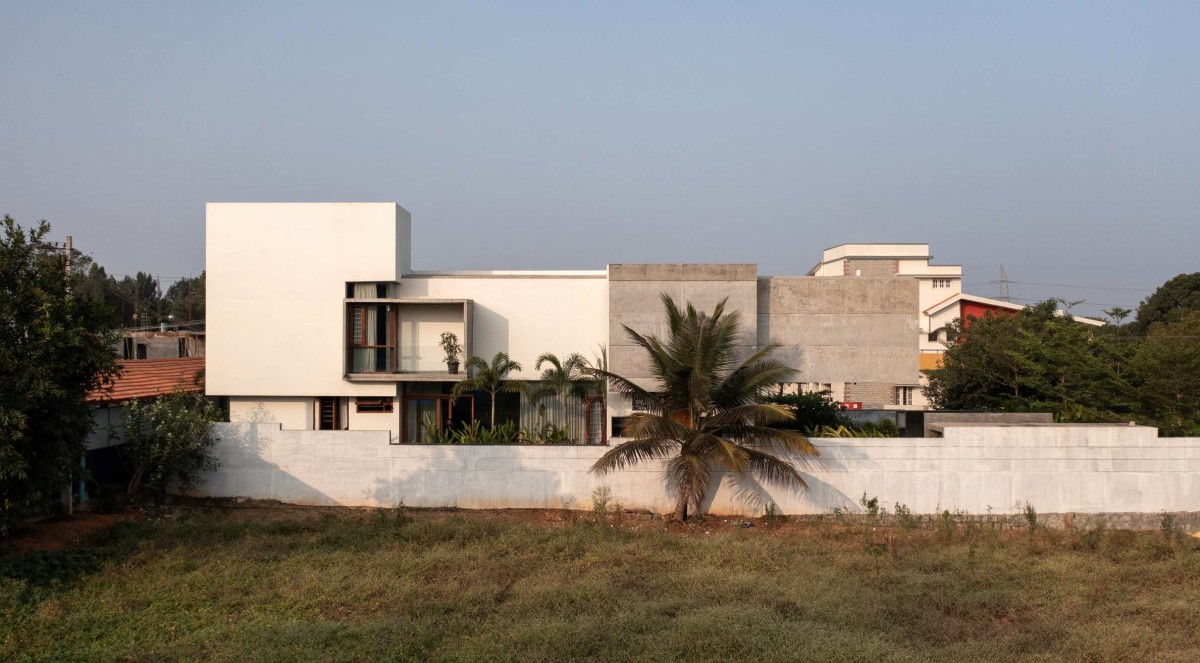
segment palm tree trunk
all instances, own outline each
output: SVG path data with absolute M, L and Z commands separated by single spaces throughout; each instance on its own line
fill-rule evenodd
M 490 414 L 489 425 L 489 429 L 494 431 L 495 423 L 495 411 L 496 391 L 493 390 L 491 393 Z
M 677 501 L 674 516 L 675 520 L 681 523 L 686 523 L 689 498 L 687 491 L 682 485 L 678 489 Z

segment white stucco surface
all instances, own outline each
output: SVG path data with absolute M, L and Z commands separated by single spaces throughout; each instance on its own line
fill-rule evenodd
M 428 297 L 434 299 L 470 299 L 474 302 L 470 352 L 489 361 L 497 351 L 507 351 L 512 359 L 522 364 L 524 371 L 512 376 L 530 379 L 538 376 L 533 365 L 540 354 L 548 352 L 563 356 L 576 351 L 591 359 L 601 345 L 608 345 L 608 282 L 603 272 L 572 275 L 509 276 L 499 275 L 409 275 L 400 283 L 400 294 L 404 297 Z
M 899 501 L 918 513 L 951 511 L 1014 513 L 1027 501 L 1042 513 L 1082 513 L 1200 511 L 1200 438 L 1157 438 L 1154 429 L 1135 426 L 949 426 L 945 438 L 814 439 L 823 456 L 797 463 L 809 485 L 808 491 L 788 491 L 719 477 L 705 509 L 711 513 L 758 515 L 767 501 L 775 502 L 785 514 L 822 513 L 836 507 L 856 507 L 863 493 L 891 507 Z M 221 466 L 198 491 L 199 495 L 269 499 L 301 504 L 394 506 L 399 501 L 414 507 L 511 508 L 561 508 L 564 500 L 578 508 L 590 508 L 592 490 L 605 484 L 624 508 L 666 511 L 674 506 L 659 464 L 648 464 L 602 477 L 591 474 L 588 469 L 608 447 L 474 446 L 391 445 L 388 431 L 282 431 L 277 424 L 218 424 L 214 432 Z
M 351 383 L 343 379 L 345 365 L 345 290 L 347 282 L 395 282 L 410 268 L 410 215 L 395 203 L 208 203 L 206 213 L 206 319 L 207 329 L 206 392 L 215 396 L 384 396 L 395 393 L 395 385 Z

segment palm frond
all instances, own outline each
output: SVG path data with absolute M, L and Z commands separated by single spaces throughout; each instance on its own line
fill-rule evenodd
M 679 424 L 668 417 L 656 414 L 641 412 L 636 412 L 629 415 L 626 419 L 623 431 L 624 435 L 636 438 L 654 438 L 675 439 L 682 443 L 696 436 L 692 428 Z
M 769 453 L 750 448 L 746 448 L 748 455 L 747 469 L 757 477 L 764 481 L 778 486 L 798 488 L 808 488 L 807 484 L 797 470 L 789 463 Z
M 692 454 L 685 454 L 681 453 L 670 460 L 667 466 L 667 475 L 669 483 L 679 489 L 685 491 L 691 504 L 697 507 L 707 494 L 707 490 L 710 479 L 710 470 L 707 462 L 703 457 Z
M 675 452 L 680 445 L 676 440 L 664 438 L 646 438 L 626 441 L 610 449 L 593 464 L 591 471 L 598 474 L 604 474 L 629 467 L 645 461 L 664 458 Z

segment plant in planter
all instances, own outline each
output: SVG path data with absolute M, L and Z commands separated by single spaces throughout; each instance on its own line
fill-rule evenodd
M 440 345 L 445 354 L 444 362 L 447 363 L 449 374 L 457 374 L 459 371 L 459 360 L 463 350 L 462 346 L 459 344 L 457 335 L 451 332 L 443 332 L 441 335 Z

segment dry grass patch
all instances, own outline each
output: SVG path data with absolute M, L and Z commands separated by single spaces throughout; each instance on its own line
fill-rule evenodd
M 716 519 L 668 531 L 660 521 L 629 515 L 615 528 L 582 515 L 567 523 L 543 514 L 479 514 L 429 511 L 184 508 L 167 519 L 117 524 L 88 548 L 34 564 L 14 553 L 0 561 L 0 660 L 283 660 L 612 661 L 647 660 L 915 660 L 1200 660 L 1200 557 L 1195 543 L 1156 532 L 1093 531 L 909 530 L 862 527 L 861 523 L 740 529 Z

